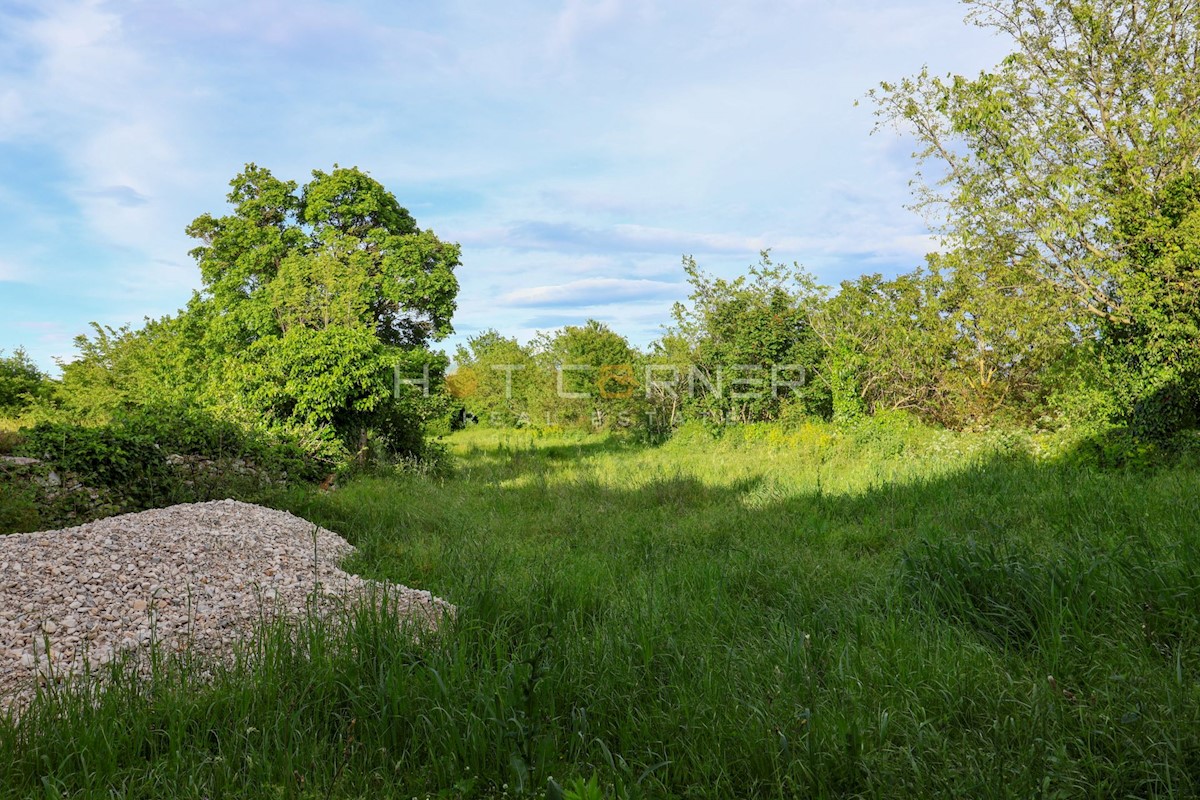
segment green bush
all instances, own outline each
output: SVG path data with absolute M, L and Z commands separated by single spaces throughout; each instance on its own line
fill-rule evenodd
M 30 483 L 20 482 L 9 476 L 0 467 L 0 534 L 21 532 L 38 530 L 42 527 L 38 504 L 38 495 L 34 486 Z
M 51 382 L 40 370 L 23 349 L 18 348 L 9 356 L 4 356 L 4 351 L 0 349 L 0 415 L 17 416 L 33 401 L 47 396 L 50 390 Z
M 235 497 L 251 501 L 262 500 L 263 494 L 288 482 L 312 482 L 332 472 L 331 464 L 309 457 L 298 444 L 274 439 L 193 409 L 143 408 L 118 412 L 108 425 L 85 427 L 60 422 L 42 422 L 23 432 L 24 440 L 16 452 L 46 461 L 53 469 L 112 499 L 121 510 L 136 510 L 169 504 Z M 167 456 L 197 457 L 192 462 L 174 466 Z M 76 510 L 76 516 L 87 516 L 86 509 Z M 49 498 L 43 498 L 42 505 L 52 505 Z M 51 518 L 63 516 L 46 510 Z
M 0 430 L 0 455 L 7 455 L 12 453 L 24 440 L 22 436 L 16 431 L 10 431 Z
M 114 417 L 113 425 L 131 434 L 151 440 L 165 454 L 199 456 L 217 461 L 235 459 L 243 459 L 252 463 L 263 476 L 275 480 L 286 478 L 303 481 L 319 480 L 330 472 L 333 465 L 310 455 L 296 442 L 246 428 L 233 421 L 219 419 L 201 410 L 158 407 L 142 407 L 136 410 L 121 412 Z
M 148 436 L 113 425 L 90 428 L 41 422 L 26 432 L 26 442 L 20 449 L 23 454 L 46 461 L 58 469 L 72 474 L 89 487 L 114 491 L 135 505 L 152 505 L 155 500 L 168 494 L 174 476 L 166 458 L 167 453 Z

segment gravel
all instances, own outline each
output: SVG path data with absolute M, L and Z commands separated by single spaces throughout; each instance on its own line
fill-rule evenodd
M 366 580 L 342 571 L 337 564 L 355 549 L 338 535 L 288 513 L 231 500 L 175 506 L 109 518 L 65 530 L 0 536 L 0 710 L 20 707 L 39 683 L 58 682 L 83 672 L 85 664 L 93 673 L 126 650 L 144 656 L 152 642 L 167 652 L 227 654 L 264 619 L 278 613 L 301 618 L 310 606 L 327 610 L 370 592 L 383 591 L 401 613 L 431 627 L 454 608 L 427 592 Z

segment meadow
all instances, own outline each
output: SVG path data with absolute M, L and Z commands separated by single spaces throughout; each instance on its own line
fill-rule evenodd
M 1185 463 L 1106 471 L 1030 435 L 965 434 L 870 420 L 856 427 L 746 425 L 715 438 L 697 425 L 654 447 L 601 435 L 475 429 L 448 438 L 454 470 L 357 478 L 333 493 L 293 492 L 277 503 L 346 537 L 359 548 L 350 570 L 432 591 L 459 606 L 457 619 L 438 633 L 415 638 L 382 607 L 360 609 L 337 630 L 312 620 L 296 629 L 273 627 L 231 667 L 161 662 L 153 681 L 119 680 L 91 698 L 48 694 L 18 721 L 0 722 L 0 794 L 13 796 L 731 798 L 854 797 L 1189 797 L 1200 793 L 1200 471 Z

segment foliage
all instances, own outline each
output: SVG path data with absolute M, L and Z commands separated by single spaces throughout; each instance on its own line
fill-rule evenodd
M 384 460 L 420 457 L 425 426 L 450 415 L 440 387 L 446 359 L 427 350 L 426 344 L 449 333 L 457 285 L 458 248 L 417 227 L 414 220 L 380 184 L 355 168 L 315 173 L 306 187 L 274 178 L 269 171 L 251 164 L 231 182 L 233 213 L 226 216 L 200 215 L 187 230 L 202 243 L 194 251 L 204 287 L 177 316 L 147 321 L 141 329 L 94 326 L 92 335 L 76 338 L 79 358 L 64 365 L 61 385 L 28 412 L 30 420 L 67 425 L 103 426 L 126 414 L 165 407 L 201 409 L 270 436 L 298 442 L 323 470 L 376 450 Z
M 1099 321 L 1112 388 L 1127 418 L 1142 434 L 1160 438 L 1194 422 L 1197 397 L 1193 344 L 1198 327 L 1196 301 L 1196 178 L 1200 148 L 1200 72 L 1194 43 L 1200 35 L 1200 7 L 1192 3 L 1131 4 L 1117 0 L 970 1 L 970 20 L 1011 38 L 1015 50 L 994 70 L 975 77 L 935 77 L 927 71 L 871 92 L 881 120 L 915 134 L 921 146 L 917 162 L 936 167 L 929 177 L 919 175 L 917 206 L 930 212 L 940 231 L 957 246 L 1000 253 Z
M 23 349 L 17 348 L 11 355 L 5 356 L 4 351 L 0 349 L 0 417 L 7 416 L 14 417 L 19 415 L 32 403 L 48 395 L 51 390 L 51 383 L 48 377 L 40 370 Z
M 391 193 L 361 170 L 336 167 L 330 174 L 317 170 L 307 185 L 277 179 L 267 170 L 250 163 L 232 182 L 228 199 L 235 213 L 220 218 L 204 213 L 188 226 L 188 233 L 202 243 L 191 252 L 200 267 L 204 288 L 192 305 L 211 305 L 218 313 L 206 332 L 206 340 L 219 349 L 237 352 L 263 337 L 281 336 L 296 327 L 317 330 L 333 327 L 366 328 L 384 345 L 420 347 L 451 332 L 450 322 L 458 287 L 453 271 L 459 262 L 459 247 L 441 242 L 430 231 L 422 231 Z
M 1121 239 L 1121 253 L 1126 277 L 1122 289 L 1131 322 L 1105 325 L 1103 363 L 1106 378 L 1125 411 L 1124 418 L 1142 438 L 1161 441 L 1183 428 L 1196 427 L 1200 405 L 1200 352 L 1195 345 L 1200 339 L 1200 171 L 1193 170 L 1166 183 L 1157 194 L 1127 191 L 1117 203 L 1116 223 Z
M 448 390 L 478 421 L 495 426 L 515 426 L 522 414 L 528 414 L 532 398 L 537 394 L 534 387 L 541 378 L 530 349 L 513 338 L 504 337 L 492 328 L 467 339 L 466 346 L 460 345 L 455 354 L 456 372 L 447 379 Z
M 843 283 L 840 291 L 813 319 L 827 349 L 827 367 L 838 418 L 852 419 L 865 411 L 910 410 L 929 420 L 953 427 L 985 426 L 999 421 L 1026 425 L 1043 414 L 1079 339 L 1079 326 L 1071 326 L 1057 295 L 1033 280 L 1017 265 L 981 254 L 959 251 L 929 257 L 929 270 L 915 270 L 887 281 L 878 274 Z
M 1200 118 L 1194 113 L 1200 90 L 1194 43 L 1200 35 L 1200 7 L 1187 3 L 1154 3 L 1138 7 L 1119 0 L 1004 0 L 1000 2 L 969 1 L 971 21 L 1011 39 L 1015 50 L 994 70 L 972 79 L 961 76 L 935 77 L 927 71 L 871 92 L 882 122 L 893 122 L 916 134 L 921 146 L 919 162 L 933 161 L 942 171 L 920 186 L 918 206 L 941 211 L 941 229 L 968 242 L 1012 241 L 1014 258 L 1036 267 L 1041 278 L 1070 291 L 1087 310 L 1113 323 L 1131 322 L 1129 274 L 1114 221 L 1114 205 L 1129 192 L 1153 196 L 1194 169 L 1200 148 Z
M 562 425 L 599 429 L 628 429 L 646 424 L 643 383 L 641 377 L 642 357 L 625 338 L 597 320 L 588 320 L 581 326 L 566 326 L 552 334 L 541 334 L 531 344 L 535 364 L 539 367 L 542 380 L 531 387 L 529 413 L 536 419 L 550 419 Z
M 314 453 L 339 461 L 363 458 L 375 442 L 389 459 L 420 454 L 423 425 L 439 413 L 433 405 L 414 400 L 396 379 L 422 381 L 421 397 L 435 395 L 446 363 L 426 349 L 427 342 L 447 336 L 458 286 L 453 273 L 460 251 L 420 228 L 384 187 L 359 170 L 336 168 L 329 174 L 316 170 L 306 186 L 278 179 L 252 163 L 231 184 L 234 213 L 225 217 L 201 216 L 187 230 L 203 243 L 192 252 L 200 267 L 205 289 L 190 303 L 188 317 L 203 321 L 200 346 L 217 367 L 204 391 L 207 404 L 228 410 L 243 420 L 297 438 Z
M 773 263 L 768 251 L 761 252 L 759 264 L 750 267 L 747 274 L 728 280 L 703 273 L 691 257 L 685 257 L 683 265 L 692 289 L 689 306 L 678 302 L 672 310 L 673 323 L 657 346 L 655 361 L 662 357 L 673 359 L 672 387 L 663 389 L 662 398 L 689 416 L 706 416 L 717 419 L 730 418 L 744 422 L 777 418 L 785 399 L 799 404 L 809 413 L 828 414 L 828 393 L 817 377 L 823 353 L 822 345 L 813 328 L 811 318 L 824 296 L 824 290 L 798 263 L 789 266 Z
M 262 499 L 287 482 L 312 482 L 325 476 L 332 467 L 289 441 L 251 431 L 228 419 L 219 419 L 195 408 L 141 406 L 116 412 L 108 424 L 88 426 L 44 421 L 24 430 L 15 452 L 42 460 L 58 475 L 58 481 L 79 480 L 84 489 L 98 492 L 105 502 L 90 508 L 72 504 L 72 492 L 34 491 L 29 482 L 11 484 L 22 493 L 43 526 L 84 521 L 84 517 L 232 496 L 253 501 Z M 195 457 L 207 466 L 174 465 L 169 457 Z
M 173 477 L 166 460 L 166 454 L 149 436 L 114 426 L 80 427 L 42 423 L 27 430 L 22 452 L 48 462 L 57 468 L 76 475 L 91 488 L 118 490 L 136 505 L 150 506 L 154 500 L 167 494 Z
M 582 324 L 539 334 L 525 346 L 490 329 L 470 339 L 456 352 L 457 371 L 450 380 L 450 391 L 477 421 L 493 427 L 525 427 L 644 432 L 650 423 L 643 385 L 644 359 L 628 340 L 597 320 L 589 320 Z
M 116 329 L 92 323 L 92 336 L 80 335 L 74 341 L 79 356 L 74 360 L 60 364 L 63 375 L 49 400 L 31 410 L 34 419 L 91 425 L 108 423 L 116 414 L 142 406 L 186 406 L 197 402 L 202 395 L 205 374 L 212 366 L 196 343 L 203 329 L 197 316 L 183 315 L 146 321 L 142 328 L 135 329 L 128 325 Z
M 42 518 L 39 509 L 40 494 L 36 485 L 29 481 L 20 481 L 8 475 L 4 467 L 0 466 L 0 505 L 0 534 L 33 531 L 43 529 Z

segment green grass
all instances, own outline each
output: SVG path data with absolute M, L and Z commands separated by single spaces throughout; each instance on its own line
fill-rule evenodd
M 249 665 L 216 671 L 210 685 L 197 680 L 198 667 L 164 665 L 152 684 L 125 681 L 90 701 L 51 695 L 15 723 L 0 726 L 0 787 L 16 796 L 541 797 L 595 778 L 605 797 L 1185 797 L 1200 794 L 1200 473 L 1184 465 L 1139 472 L 1099 471 L 1029 454 L 1045 447 L 1029 437 L 969 436 L 879 424 L 842 434 L 823 426 L 741 429 L 716 442 L 694 429 L 655 449 L 599 437 L 473 431 L 449 440 L 458 464 L 453 477 L 363 478 L 328 496 L 294 494 L 289 508 L 346 536 L 361 549 L 349 567 L 365 575 L 428 589 L 460 606 L 458 620 L 439 635 L 416 641 L 383 609 L 363 610 L 337 634 L 318 624 L 268 633 Z

